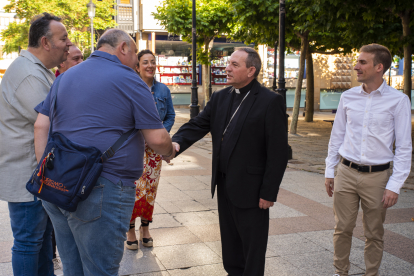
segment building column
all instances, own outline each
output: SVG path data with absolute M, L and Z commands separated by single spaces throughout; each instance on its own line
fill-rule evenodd
M 258 53 L 261 59 L 261 69 L 260 73 L 257 78 L 257 80 L 265 86 L 268 87 L 268 79 L 264 79 L 264 72 L 267 68 L 267 46 L 265 45 L 258 45 Z
M 151 34 L 151 50 L 155 55 L 156 46 L 155 48 L 156 34 L 157 33 L 153 32 Z

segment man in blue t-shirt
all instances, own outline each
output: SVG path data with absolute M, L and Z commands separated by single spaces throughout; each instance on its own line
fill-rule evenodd
M 175 155 L 171 140 L 160 119 L 148 86 L 141 80 L 134 70 L 137 63 L 136 46 L 133 40 L 126 32 L 116 29 L 110 29 L 104 33 L 98 42 L 96 51 L 84 62 L 62 74 L 57 93 L 56 107 L 53 120 L 53 131 L 61 133 L 73 142 L 98 148 L 103 152 L 115 143 L 122 134 L 134 129 L 133 133 L 119 149 L 114 156 L 104 163 L 103 171 L 92 192 L 85 201 L 80 202 L 75 212 L 67 212 L 48 202 L 43 203 L 55 227 L 58 250 L 61 257 L 65 276 L 92 275 L 118 275 L 119 265 L 123 255 L 124 242 L 135 200 L 135 190 L 134 181 L 142 175 L 143 166 L 144 141 L 157 152 L 169 159 Z M 41 158 L 47 142 L 49 125 L 49 112 L 52 98 L 50 92 L 45 101 L 35 108 L 39 113 L 35 126 L 35 149 L 37 160 Z

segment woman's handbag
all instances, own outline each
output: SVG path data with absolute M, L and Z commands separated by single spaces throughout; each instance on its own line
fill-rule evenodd
M 57 132 L 53 133 L 52 128 L 58 88 L 62 75 L 57 78 L 52 96 L 54 95 L 52 102 L 50 113 L 50 127 L 48 141 L 41 160 L 34 171 L 31 178 L 26 185 L 27 190 L 34 195 L 43 200 L 50 202 L 67 211 L 72 212 L 76 210 L 78 203 L 88 197 L 96 183 L 103 169 L 103 162 L 112 157 L 115 153 L 135 130 L 133 129 L 124 134 L 116 141 L 114 145 L 107 150 L 102 154 L 100 150 L 95 147 L 78 144 L 71 141 L 62 134 Z

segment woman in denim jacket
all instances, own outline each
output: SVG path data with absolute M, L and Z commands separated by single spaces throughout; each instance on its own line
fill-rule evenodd
M 152 217 L 155 199 L 161 171 L 162 157 L 146 145 L 144 157 L 144 170 L 141 178 L 135 181 L 136 187 L 136 197 L 135 204 L 130 224 L 130 229 L 127 235 L 126 248 L 133 250 L 138 250 L 138 241 L 135 232 L 135 218 L 141 217 L 140 236 L 143 246 L 149 247 L 153 247 L 153 240 L 150 235 L 149 230 L 149 223 L 152 222 Z M 149 50 L 143 50 L 138 53 L 138 63 L 136 69 L 137 73 L 141 76 L 142 80 L 149 86 L 152 94 L 160 117 L 166 130 L 170 132 L 175 120 L 175 112 L 173 106 L 171 94 L 169 89 L 166 85 L 159 82 L 154 79 L 156 71 L 155 55 Z

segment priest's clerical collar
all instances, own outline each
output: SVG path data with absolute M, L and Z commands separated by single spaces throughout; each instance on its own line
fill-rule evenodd
M 243 87 L 239 89 L 235 89 L 235 93 L 238 94 L 244 94 L 251 90 L 252 87 L 256 79 L 253 79 L 249 84 L 244 87 Z

